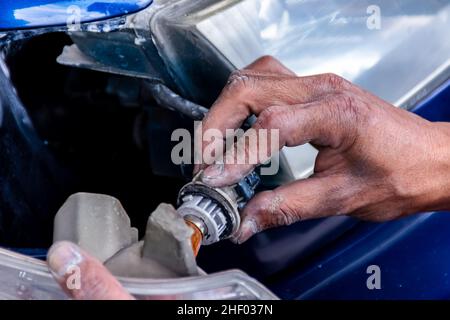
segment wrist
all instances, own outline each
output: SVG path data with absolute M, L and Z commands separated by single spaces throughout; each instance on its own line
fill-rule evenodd
M 435 122 L 437 123 L 429 123 L 430 127 L 429 134 L 425 140 L 417 143 L 424 143 L 427 145 L 419 146 L 418 154 L 413 155 L 417 160 L 415 165 L 410 168 L 404 168 L 412 172 L 405 172 L 406 176 L 409 177 L 408 181 L 410 193 L 406 206 L 410 212 L 434 211 L 450 209 L 450 123 Z

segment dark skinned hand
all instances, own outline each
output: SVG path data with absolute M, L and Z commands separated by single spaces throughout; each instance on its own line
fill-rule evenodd
M 302 220 L 338 215 L 348 215 L 371 221 L 386 221 L 424 210 L 438 210 L 450 208 L 450 124 L 430 122 L 414 114 L 396 107 L 336 75 L 332 74 L 298 77 L 272 57 L 263 57 L 244 69 L 233 73 L 226 86 L 203 122 L 203 132 L 211 128 L 218 129 L 225 134 L 225 129 L 237 129 L 251 113 L 258 117 L 253 129 L 279 129 L 279 146 L 296 146 L 311 142 L 319 151 L 312 177 L 284 185 L 274 190 L 260 193 L 250 201 L 243 211 L 241 228 L 234 240 L 240 244 L 256 233 L 268 228 L 290 224 Z M 228 164 L 223 165 L 213 165 L 206 168 L 203 175 L 203 182 L 215 187 L 227 186 L 237 182 L 254 168 L 254 164 Z M 249 153 L 250 148 L 243 148 L 240 152 Z

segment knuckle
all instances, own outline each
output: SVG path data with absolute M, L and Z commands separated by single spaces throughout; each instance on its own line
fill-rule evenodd
M 292 224 L 296 222 L 300 219 L 297 214 L 295 210 L 289 207 L 283 206 L 279 208 L 279 212 L 277 215 L 277 225 L 283 225 L 287 226 Z
M 236 79 L 241 77 L 246 74 L 245 73 L 243 70 L 236 70 L 232 71 L 228 79 L 228 82 L 231 82 Z
M 226 88 L 228 92 L 229 91 L 239 92 L 247 90 L 247 89 L 252 87 L 252 85 L 255 81 L 254 82 L 254 77 L 246 73 L 245 71 L 241 70 L 237 70 L 232 72 L 228 79 Z
M 279 63 L 277 59 L 270 55 L 264 55 L 256 60 L 255 62 L 263 66 L 270 66 L 274 64 L 278 64 Z
M 327 73 L 322 75 L 323 79 L 323 81 L 327 84 L 332 88 L 336 90 L 343 90 L 347 88 L 349 84 L 349 82 L 343 78 L 335 74 L 331 73 Z
M 282 121 L 283 113 L 283 108 L 278 106 L 272 106 L 267 108 L 262 112 L 261 112 L 255 124 L 256 127 L 265 128 L 279 128 Z
M 280 226 L 289 225 L 299 220 L 298 214 L 294 204 L 287 200 L 275 190 L 272 191 L 269 191 L 267 198 L 268 200 L 265 205 L 264 210 L 270 218 L 270 222 L 271 226 Z
M 276 192 L 275 190 L 259 192 L 251 202 L 251 210 L 247 211 L 248 215 L 253 217 L 257 217 L 258 224 L 261 230 L 263 230 L 274 227 L 289 225 L 300 220 L 301 218 L 296 209 L 295 205 L 286 200 L 282 195 Z
M 295 76 L 295 73 L 282 64 L 279 60 L 274 57 L 270 55 L 264 55 L 256 60 L 245 69 L 249 70 L 253 70 L 261 72 L 293 76 Z
M 364 126 L 363 124 L 362 117 L 363 111 L 357 98 L 353 95 L 349 93 L 339 93 L 341 94 L 330 95 L 323 104 L 324 109 L 322 110 L 325 118 L 329 123 L 328 129 L 332 128 L 337 132 L 328 138 L 333 147 L 351 146 L 356 140 Z

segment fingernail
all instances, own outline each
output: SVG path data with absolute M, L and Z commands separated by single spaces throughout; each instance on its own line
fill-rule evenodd
M 82 255 L 76 245 L 69 242 L 61 242 L 52 246 L 49 251 L 47 258 L 49 267 L 52 273 L 56 276 L 60 278 L 65 276 L 69 271 L 70 273 L 74 266 L 78 266 L 82 261 Z
M 257 223 L 254 219 L 248 219 L 250 220 L 245 220 L 241 226 L 239 233 L 231 240 L 235 243 L 240 244 L 241 244 L 248 240 L 251 237 L 260 231 L 260 229 Z
M 218 178 L 224 173 L 224 164 L 214 164 L 205 169 L 202 176 L 202 180 L 205 182 L 209 182 Z

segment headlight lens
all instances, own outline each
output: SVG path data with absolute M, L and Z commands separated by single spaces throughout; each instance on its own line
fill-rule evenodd
M 299 74 L 304 75 L 332 72 L 340 75 L 397 105 L 404 103 L 407 97 L 428 78 L 437 72 L 447 69 L 447 77 L 450 64 L 450 45 L 447 34 L 450 29 L 450 1 L 378 1 L 375 7 L 371 1 L 338 0 L 334 1 L 248 0 L 196 24 L 199 32 L 212 43 L 237 67 L 243 67 L 261 54 L 271 54 L 281 60 L 290 68 Z
M 231 299 L 235 300 L 242 299 L 276 299 L 276 296 L 258 282 L 239 270 L 232 270 L 199 277 L 155 280 L 145 279 L 119 278 L 124 287 L 138 299 Z M 68 299 L 50 274 L 44 262 L 0 248 L 0 299 Z

